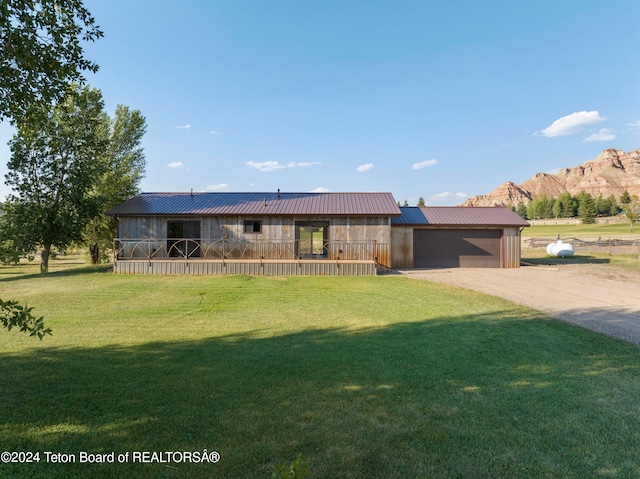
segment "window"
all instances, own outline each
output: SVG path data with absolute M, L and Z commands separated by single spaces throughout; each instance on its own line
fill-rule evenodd
M 169 221 L 167 224 L 167 249 L 169 257 L 187 257 L 191 258 L 200 256 L 200 221 Z
M 262 222 L 258 220 L 244 220 L 244 233 L 247 234 L 257 234 L 261 233 L 261 228 Z
M 302 258 L 328 258 L 328 236 L 329 222 L 296 222 L 296 235 L 297 255 Z

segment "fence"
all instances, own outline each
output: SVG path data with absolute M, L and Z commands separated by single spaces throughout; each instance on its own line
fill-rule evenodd
M 576 254 L 597 253 L 615 255 L 636 255 L 640 257 L 640 238 L 631 237 L 622 239 L 609 238 L 605 239 L 599 238 L 591 238 L 583 239 L 572 237 L 568 238 L 556 237 L 545 237 L 537 238 L 523 238 L 523 246 L 531 248 L 545 248 L 551 243 L 555 242 L 560 239 L 565 243 L 569 243 L 573 245 Z
M 223 239 L 209 242 L 193 239 L 136 239 L 116 238 L 114 245 L 114 253 L 115 261 L 142 260 L 146 261 L 176 259 L 187 261 L 204 260 L 242 260 L 246 261 L 277 260 L 289 261 L 304 259 L 327 259 L 341 261 L 371 261 L 386 266 L 390 266 L 389 245 L 375 241 L 365 242 L 361 241 L 353 242 L 325 241 L 310 248 L 308 241 L 256 242 L 240 242 Z

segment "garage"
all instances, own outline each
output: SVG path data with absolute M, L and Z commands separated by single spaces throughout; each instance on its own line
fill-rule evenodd
M 414 229 L 414 268 L 441 268 L 462 267 L 501 268 L 501 244 L 502 230 L 465 230 L 447 229 Z
M 509 208 L 501 207 L 430 207 L 401 207 L 401 217 L 393 217 L 391 221 L 391 268 L 516 268 L 520 267 L 521 243 L 521 229 L 530 225 Z

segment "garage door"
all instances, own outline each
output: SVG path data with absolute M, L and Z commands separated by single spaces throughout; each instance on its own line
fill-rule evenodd
M 481 267 L 490 268 L 499 268 L 501 264 L 500 259 L 502 230 L 414 230 L 414 267 L 419 268 Z

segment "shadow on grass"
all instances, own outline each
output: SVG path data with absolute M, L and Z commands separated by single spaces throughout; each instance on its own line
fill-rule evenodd
M 112 265 L 96 265 L 77 267 L 70 267 L 67 265 L 63 265 L 59 270 L 51 269 L 46 273 L 26 273 L 23 271 L 12 271 L 10 267 L 7 268 L 7 272 L 0 269 L 0 283 L 22 280 L 28 280 L 49 277 L 68 277 L 89 274 L 112 272 Z M 2 277 L 6 275 L 13 275 L 9 277 Z M 34 266 L 29 265 L 31 269 Z
M 577 328 L 536 317 L 495 320 L 493 315 L 474 315 L 465 319 L 449 318 L 363 330 L 312 330 L 276 337 L 260 337 L 255 333 L 181 342 L 143 344 L 138 346 L 64 349 L 38 347 L 22 355 L 0 355 L 0 450 L 41 451 L 39 464 L 0 464 L 2 478 L 204 477 L 241 478 L 270 477 L 275 465 L 301 454 L 316 477 L 385 478 L 430 477 L 595 477 L 605 470 L 624 476 L 640 469 L 636 446 L 640 440 L 640 418 L 631 398 L 640 395 L 639 352 L 635 347 Z M 198 451 L 219 451 L 220 463 L 163 462 L 112 464 L 56 464 L 44 461 L 44 451 L 74 454 L 79 461 L 79 453 Z
M 523 257 L 521 261 L 523 266 L 532 265 L 555 265 L 578 264 L 608 264 L 612 261 L 607 258 L 602 258 L 586 255 L 573 255 L 575 256 L 563 257 L 548 256 L 542 257 Z

